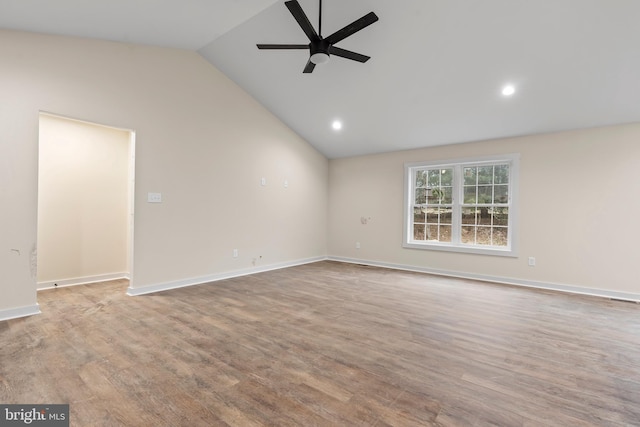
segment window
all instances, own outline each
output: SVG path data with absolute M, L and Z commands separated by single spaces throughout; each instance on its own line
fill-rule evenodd
M 517 213 L 516 197 L 518 166 L 518 155 L 507 155 L 497 157 L 469 159 L 441 162 L 405 164 L 405 209 L 404 246 L 410 248 L 442 250 L 511 256 L 517 256 L 515 249 L 516 236 L 515 236 Z

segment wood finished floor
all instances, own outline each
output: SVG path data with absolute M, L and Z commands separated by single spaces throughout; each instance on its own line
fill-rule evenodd
M 70 403 L 71 425 L 78 426 L 436 426 L 640 426 L 640 307 L 636 304 L 331 262 L 313 264 L 138 297 L 125 296 L 127 283 L 120 281 L 39 292 L 42 315 L 0 322 L 0 403 Z

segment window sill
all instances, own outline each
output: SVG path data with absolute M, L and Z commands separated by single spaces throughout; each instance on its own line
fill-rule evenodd
M 505 248 L 485 247 L 457 245 L 447 244 L 448 243 L 427 242 L 423 243 L 405 242 L 402 247 L 409 249 L 430 250 L 463 253 L 494 256 L 510 257 L 517 258 L 518 256 L 517 252 L 512 248 Z

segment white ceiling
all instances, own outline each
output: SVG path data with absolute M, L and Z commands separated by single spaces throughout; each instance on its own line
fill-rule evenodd
M 102 39 L 116 41 L 197 50 L 279 0 L 0 0 L 0 28 Z
M 0 27 L 184 48 L 198 51 L 299 134 L 330 158 L 640 121 L 640 1 L 634 0 L 372 0 L 349 1 L 323 0 L 323 33 L 324 37 L 373 10 L 381 20 L 336 45 L 373 57 L 365 65 L 334 56 L 328 64 L 318 65 L 312 74 L 301 74 L 309 55 L 304 51 L 275 51 L 257 50 L 255 43 L 308 43 L 305 36 L 281 0 L 57 0 L 53 8 L 51 0 L 0 0 Z M 318 0 L 298 0 L 315 27 L 318 19 Z M 515 84 L 517 92 L 512 98 L 501 97 L 500 90 L 505 83 Z M 330 127 L 336 117 L 345 123 L 339 133 Z

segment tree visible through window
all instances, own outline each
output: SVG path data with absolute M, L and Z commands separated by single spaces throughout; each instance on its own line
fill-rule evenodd
M 508 246 L 509 190 L 509 164 L 504 164 L 485 166 L 463 166 L 463 175 L 464 176 L 462 214 L 461 243 L 498 246 Z
M 405 166 L 407 180 L 405 194 L 407 212 L 405 220 L 405 247 L 478 252 L 486 249 L 490 253 L 498 252 L 502 255 L 512 255 L 514 251 L 514 185 L 517 174 L 517 156 L 512 155 L 490 160 L 480 159 L 459 162 L 410 164 Z
M 451 242 L 453 183 L 453 168 L 445 169 L 431 169 L 417 170 L 415 174 L 415 197 L 413 234 L 415 240 L 421 240 L 447 242 Z

